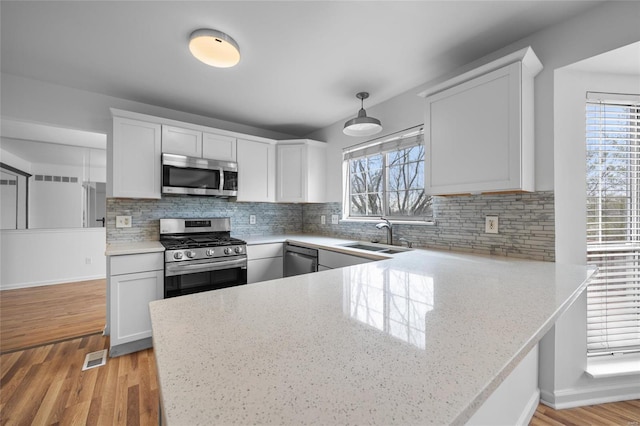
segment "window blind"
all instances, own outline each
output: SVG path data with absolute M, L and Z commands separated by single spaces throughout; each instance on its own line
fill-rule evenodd
M 587 227 L 587 263 L 599 267 L 587 290 L 587 355 L 597 355 L 640 351 L 640 123 L 640 96 L 597 93 L 589 92 L 587 96 L 586 113 Z
M 346 160 L 363 157 L 375 154 L 383 153 L 415 146 L 422 144 L 424 140 L 423 135 L 423 127 L 421 125 L 397 133 L 393 135 L 359 144 L 343 149 L 343 158 Z

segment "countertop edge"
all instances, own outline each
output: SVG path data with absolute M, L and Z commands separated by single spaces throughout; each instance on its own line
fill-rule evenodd
M 561 315 L 569 309 L 578 298 L 586 289 L 590 279 L 595 272 L 595 269 L 591 269 L 583 282 L 547 320 L 515 354 L 504 366 L 496 377 L 488 383 L 486 387 L 480 392 L 476 396 L 473 400 L 454 420 L 452 424 L 457 425 L 463 425 L 470 420 L 475 413 L 482 405 L 512 372 L 529 353 L 542 339 L 553 326 Z

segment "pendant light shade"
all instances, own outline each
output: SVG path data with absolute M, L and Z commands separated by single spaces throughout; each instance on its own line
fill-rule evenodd
M 206 64 L 214 67 L 223 68 L 227 68 L 235 66 L 240 60 L 239 46 L 233 38 L 222 32 L 210 29 L 199 29 L 190 34 L 189 48 L 194 57 Z
M 382 129 L 380 120 L 372 117 L 367 117 L 365 109 L 363 107 L 363 100 L 369 97 L 369 92 L 360 92 L 355 95 L 356 97 L 361 100 L 361 108 L 358 113 L 358 116 L 345 122 L 344 126 L 343 133 L 349 136 L 361 137 L 364 136 L 370 136 L 379 133 Z

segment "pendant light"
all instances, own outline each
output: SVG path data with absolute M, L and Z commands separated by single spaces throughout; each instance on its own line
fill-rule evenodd
M 226 34 L 220 31 L 211 29 L 198 29 L 190 34 L 189 48 L 194 57 L 206 64 L 214 67 L 223 68 L 227 68 L 235 66 L 240 60 L 239 46 L 233 38 Z
M 367 117 L 366 112 L 363 106 L 363 101 L 369 97 L 369 92 L 359 92 L 355 96 L 361 100 L 361 108 L 358 113 L 358 116 L 345 122 L 344 126 L 343 133 L 349 136 L 354 136 L 358 137 L 365 136 L 370 136 L 379 133 L 382 129 L 380 120 L 372 117 Z

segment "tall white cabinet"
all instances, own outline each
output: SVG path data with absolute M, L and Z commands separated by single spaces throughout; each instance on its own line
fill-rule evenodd
M 312 202 L 325 202 L 326 178 L 325 174 L 326 164 L 326 143 L 305 139 L 301 140 L 278 141 L 276 164 L 277 169 L 276 178 L 276 201 L 297 203 Z
M 237 139 L 238 186 L 238 192 L 237 201 L 258 202 L 275 202 L 276 158 L 276 141 L 263 141 L 243 139 Z
M 157 199 L 161 198 L 161 126 L 157 124 L 113 115 L 113 131 L 111 173 L 111 196 L 126 198 L 146 198 Z
M 534 158 L 533 83 L 535 75 L 542 69 L 542 65 L 530 47 L 479 68 L 457 76 L 422 93 L 426 96 L 425 125 L 426 162 L 425 185 L 426 190 L 430 195 L 522 191 L 535 191 Z

